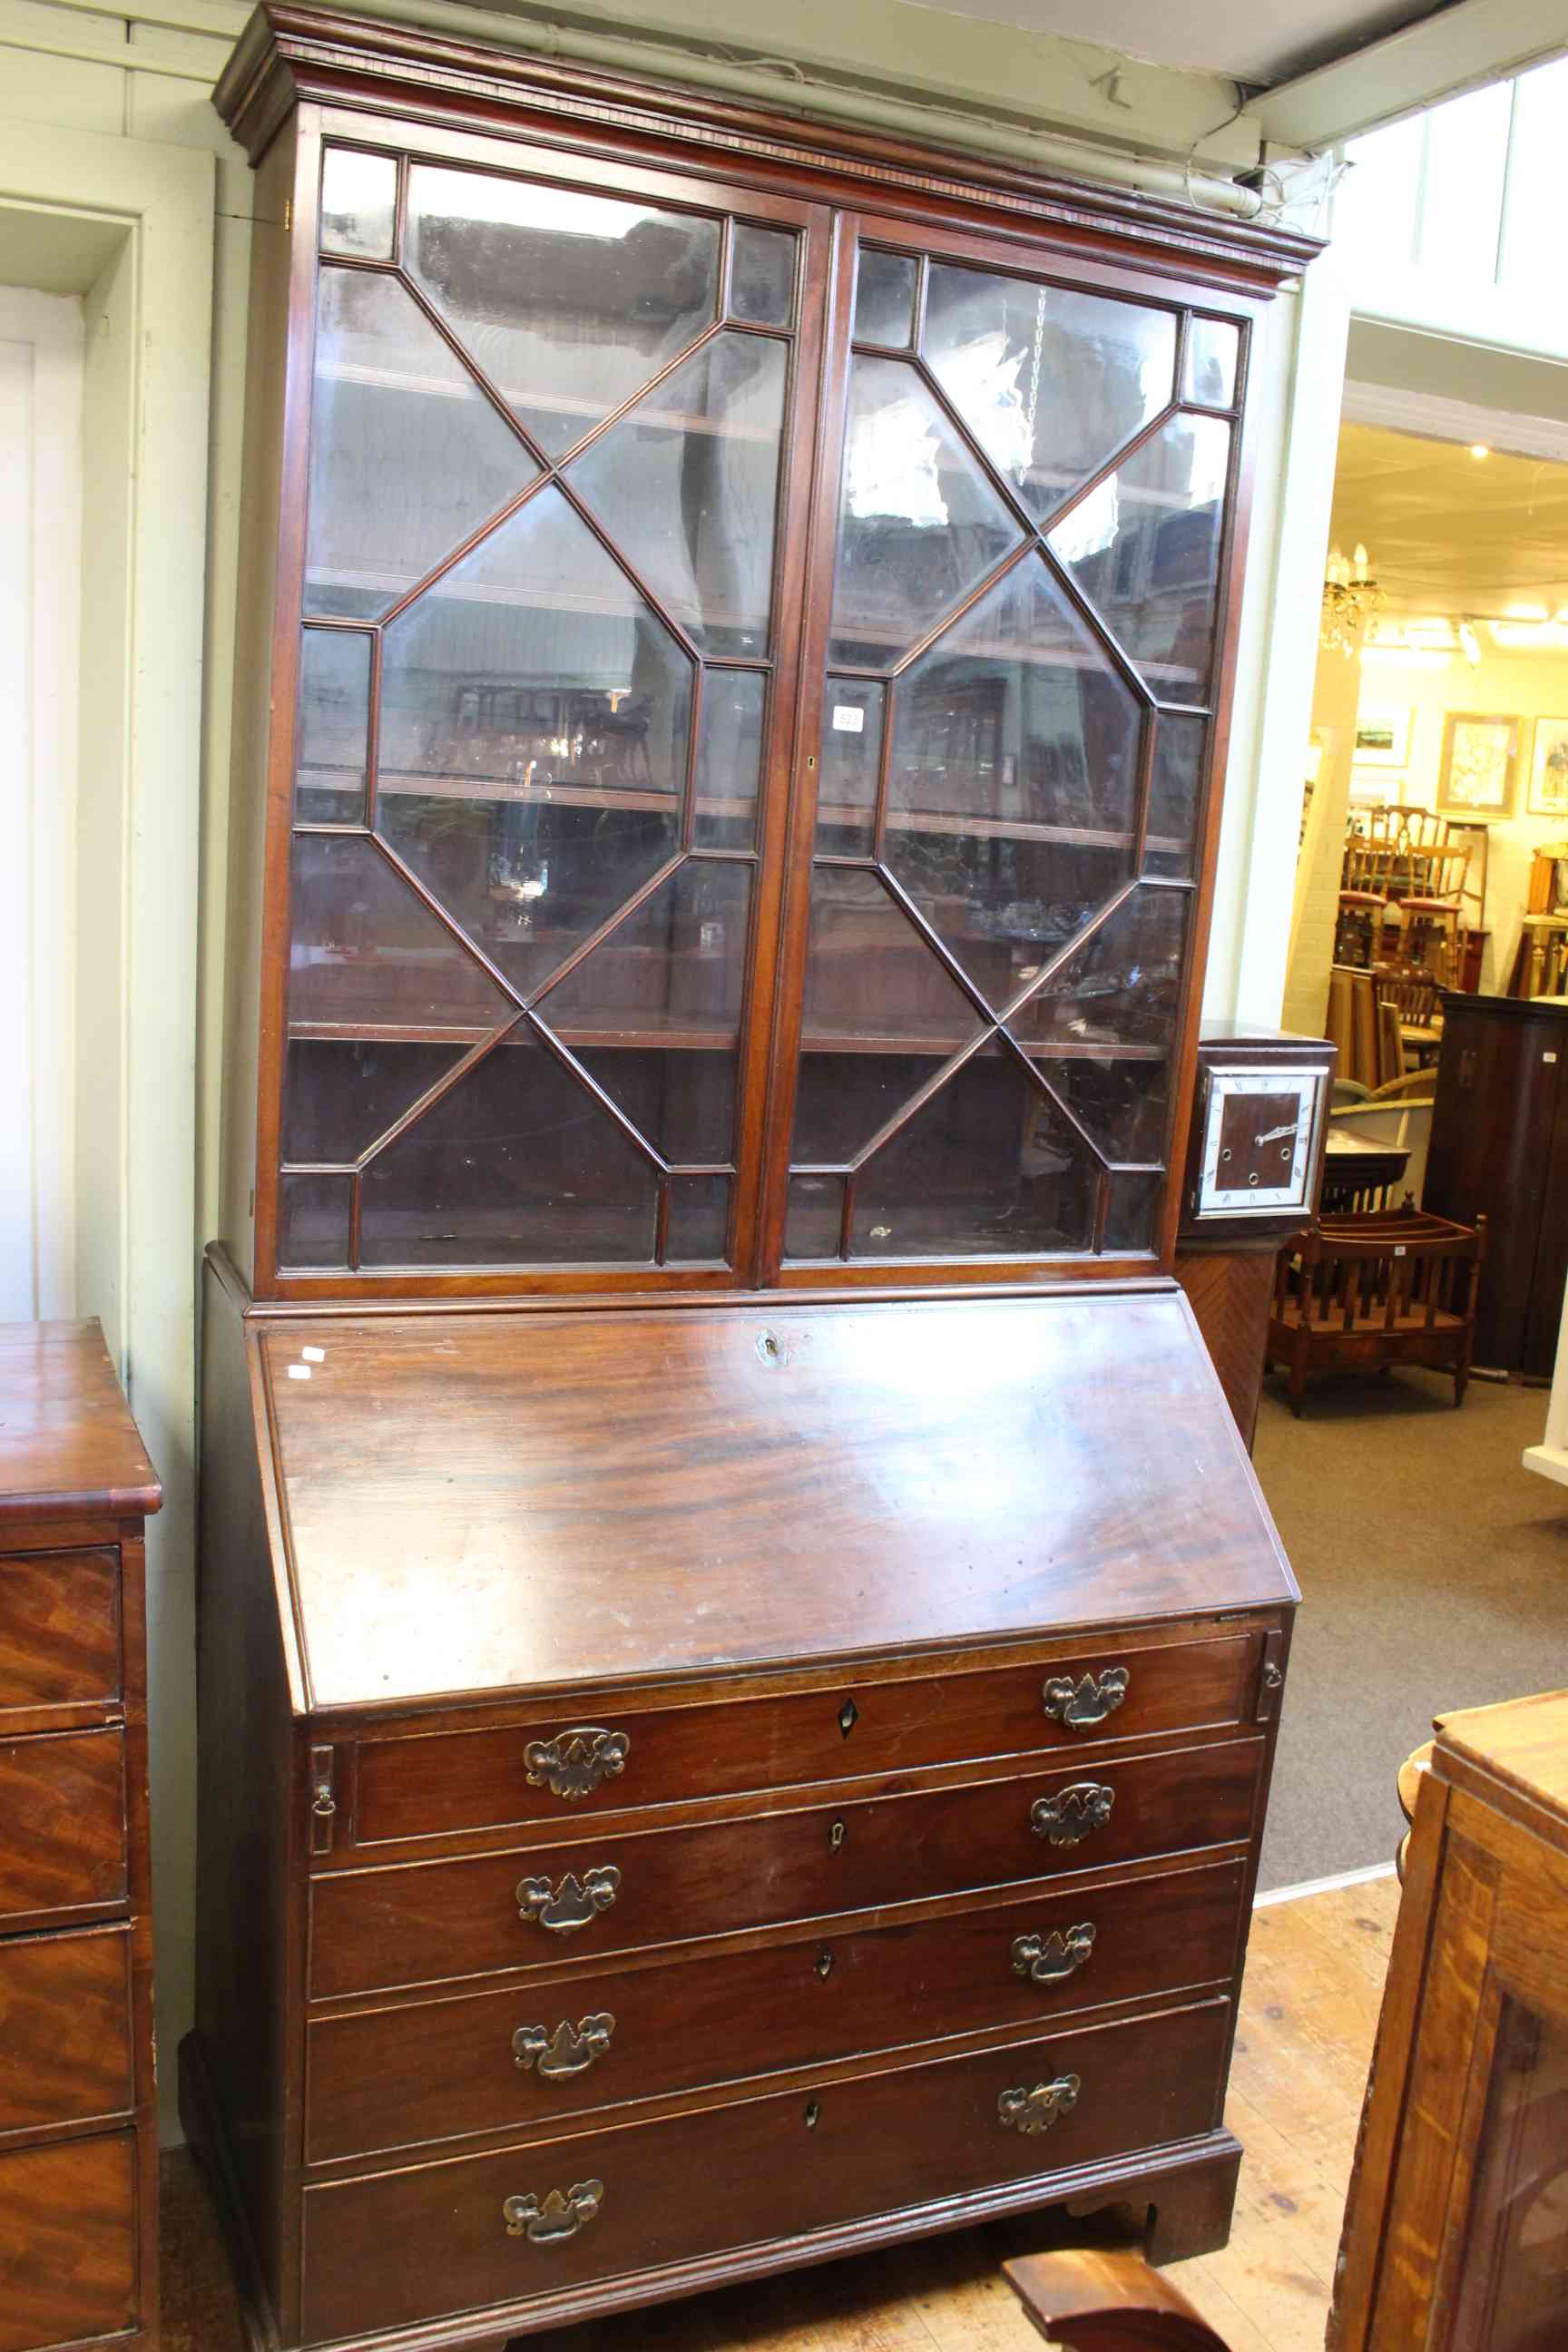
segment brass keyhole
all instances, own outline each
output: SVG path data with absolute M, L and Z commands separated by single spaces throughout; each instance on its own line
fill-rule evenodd
M 825 1981 L 832 1972 L 835 1963 L 834 1956 L 831 1950 L 825 1948 L 818 1955 L 815 1964 L 816 1973 Z
M 830 1851 L 837 1853 L 842 1849 L 846 1842 L 847 1831 L 845 1823 L 841 1821 L 836 1821 L 831 1824 L 829 1835 Z
M 820 2109 L 819 2103 L 814 2099 L 807 2103 L 804 2112 L 804 2121 L 807 2130 L 816 2129 L 820 2118 Z

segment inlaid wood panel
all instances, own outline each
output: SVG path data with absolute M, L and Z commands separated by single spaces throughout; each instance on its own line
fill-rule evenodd
M 130 2110 L 133 2105 L 129 1927 L 25 1937 L 0 1943 L 0 2134 L 104 2117 Z
M 107 1548 L 83 1551 L 52 1551 L 0 1557 L 0 1709 L 110 1701 L 120 1693 L 119 1552 Z
M 7 1827 L 0 1845 L 0 1927 L 7 1921 L 124 1901 L 128 1893 L 124 1735 L 116 1729 L 89 1733 L 58 1733 L 0 1742 L 0 1819 Z
M 104 2137 L 68 2141 L 51 2147 L 0 2153 L 0 2352 L 32 2352 L 126 2331 L 137 2322 L 139 2308 L 135 2139 L 130 2132 Z

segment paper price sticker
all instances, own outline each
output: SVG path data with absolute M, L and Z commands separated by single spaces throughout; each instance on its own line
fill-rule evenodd
M 832 727 L 835 731 L 859 733 L 864 730 L 865 712 L 863 708 L 852 706 L 834 706 L 832 717 Z

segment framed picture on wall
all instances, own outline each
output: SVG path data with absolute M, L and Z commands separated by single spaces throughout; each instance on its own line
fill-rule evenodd
M 1568 718 L 1542 718 L 1535 720 L 1527 804 L 1528 814 L 1568 818 Z
M 1353 760 L 1355 765 L 1404 771 L 1407 764 L 1412 710 L 1406 709 L 1363 709 L 1357 717 Z
M 1511 814 L 1521 723 L 1518 718 L 1450 711 L 1446 718 L 1442 759 L 1436 806 L 1439 814 L 1477 821 L 1504 818 Z

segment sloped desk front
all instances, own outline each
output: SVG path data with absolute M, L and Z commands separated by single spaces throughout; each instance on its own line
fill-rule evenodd
M 1167 2254 L 1224 2240 L 1238 2152 L 1220 2116 L 1295 1587 L 1188 1309 L 1173 1286 L 942 1301 L 317 1314 L 253 1310 L 221 1259 L 209 1273 L 202 1669 L 202 2006 L 184 2071 L 189 2126 L 225 2181 L 259 2343 L 497 2347 L 516 2334 L 929 2230 L 1059 2201 L 1147 2203 Z

